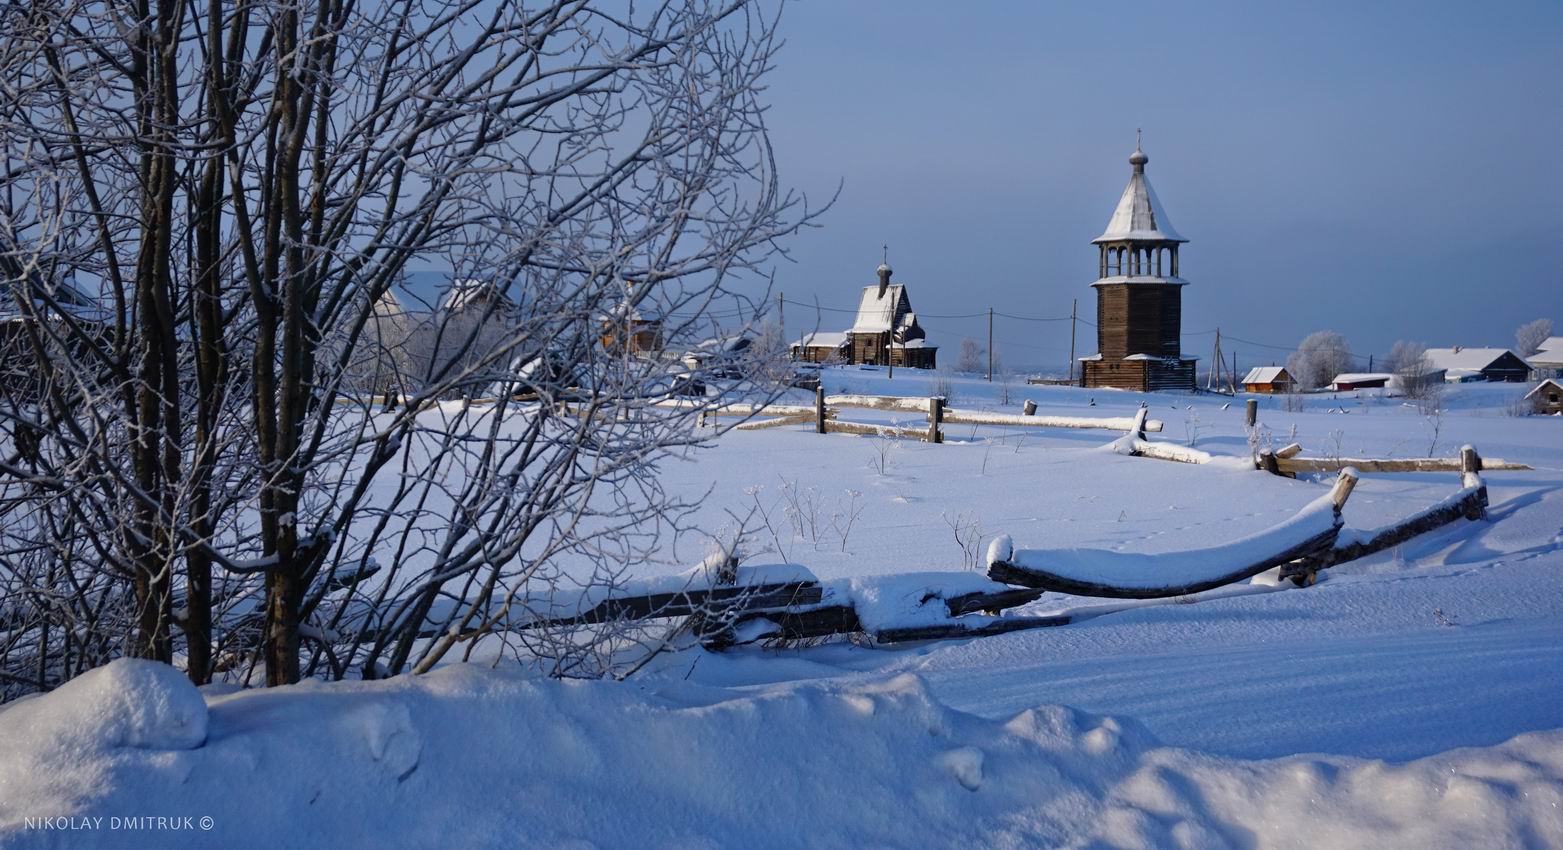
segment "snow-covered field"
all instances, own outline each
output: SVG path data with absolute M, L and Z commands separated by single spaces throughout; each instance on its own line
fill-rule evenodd
M 538 681 L 508 663 L 455 665 L 425 677 L 247 691 L 213 688 L 200 694 L 172 671 L 119 661 L 50 694 L 0 708 L 0 843 L 9 846 L 131 846 L 924 847 L 1563 847 L 1563 418 L 1508 415 L 1520 384 L 1450 387 L 1446 413 L 1430 418 L 1392 398 L 1316 395 L 1300 413 L 1263 398 L 1259 421 L 1274 447 L 1299 441 L 1311 456 L 1452 457 L 1463 443 L 1536 471 L 1489 473 L 1490 518 L 1448 526 L 1395 549 L 1329 570 L 1317 585 L 1299 589 L 1266 575 L 1189 600 L 1126 604 L 1073 625 L 964 641 L 878 648 L 840 641 L 807 649 L 671 652 L 625 683 Z M 1121 456 L 1104 448 L 1113 432 L 950 425 L 944 446 L 813 432 L 804 426 L 729 434 L 661 470 L 668 489 L 704 496 L 699 520 L 713 530 L 753 512 L 750 564 L 799 563 L 826 580 L 973 569 L 993 536 L 1008 534 L 1018 547 L 1166 553 L 1227 543 L 1277 525 L 1326 492 L 1332 476 L 1289 481 L 1229 463 L 1193 465 Z M 1131 416 L 1143 401 L 1166 428 L 1152 439 L 1188 444 L 1223 459 L 1249 456 L 1241 403 L 1213 395 L 1141 394 L 1013 384 L 1007 406 L 995 384 L 955 378 L 951 407 L 1014 413 L 1030 397 L 1044 415 Z M 1344 511 L 1348 531 L 1384 526 L 1454 492 L 1458 474 L 1366 474 Z M 828 391 L 925 396 L 933 376 L 857 369 L 827 372 Z M 644 579 L 677 574 L 707 554 L 708 540 L 692 534 L 637 571 Z M 1105 603 L 1049 594 L 1020 613 L 1091 610 Z M 921 425 L 920 413 L 846 411 L 844 419 Z M 117 830 L 111 817 L 167 818 Z

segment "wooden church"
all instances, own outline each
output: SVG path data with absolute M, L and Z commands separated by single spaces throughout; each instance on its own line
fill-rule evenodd
M 1183 357 L 1180 350 L 1181 318 L 1181 289 L 1188 283 L 1179 274 L 1179 246 L 1187 241 L 1173 229 L 1144 172 L 1148 159 L 1138 144 L 1129 158 L 1132 174 L 1104 233 L 1093 241 L 1099 248 L 1099 278 L 1093 285 L 1098 295 L 1098 352 L 1082 358 L 1081 387 L 1108 387 L 1144 391 L 1194 388 L 1196 359 Z

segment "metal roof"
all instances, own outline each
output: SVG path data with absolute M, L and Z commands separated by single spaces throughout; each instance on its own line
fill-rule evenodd
M 1484 370 L 1506 354 L 1512 353 L 1509 349 L 1499 348 L 1457 348 L 1428 348 L 1425 355 L 1428 363 L 1433 369 L 1442 369 L 1452 374 L 1459 373 L 1474 373 Z
M 1138 146 L 1129 160 L 1133 168 L 1131 177 L 1103 234 L 1092 241 L 1098 243 L 1131 240 L 1142 241 L 1187 242 L 1173 228 L 1143 170 L 1148 159 Z
M 1281 366 L 1253 367 L 1243 378 L 1242 383 L 1268 384 L 1276 382 L 1285 371 L 1285 367 Z

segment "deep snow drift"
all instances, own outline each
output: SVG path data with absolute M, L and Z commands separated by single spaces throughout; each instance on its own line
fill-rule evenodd
M 775 686 L 751 693 L 670 682 L 653 689 L 594 682 L 540 681 L 472 666 L 448 668 L 422 678 L 209 696 L 209 712 L 188 713 L 198 691 L 146 662 L 121 660 L 73 682 L 96 697 L 87 709 L 70 687 L 0 713 L 0 818 L 12 847 L 56 844 L 261 846 L 776 847 L 1182 847 L 1309 846 L 1518 847 L 1563 842 L 1563 732 L 1536 733 L 1490 749 L 1459 750 L 1399 766 L 1338 756 L 1245 761 L 1160 746 L 1137 722 L 1041 705 L 995 721 L 954 710 L 934 699 L 921 678 L 908 674 L 847 685 L 824 682 Z M 102 814 L 210 817 L 211 829 L 126 831 L 29 828 L 25 818 L 52 815 L 68 824 Z M 116 732 L 84 736 L 78 721 L 92 709 Z M 112 712 L 145 697 L 162 707 L 115 721 Z
M 1050 593 L 1017 613 L 1090 615 L 1069 626 L 972 640 L 877 648 L 843 641 L 806 649 L 668 652 L 626 684 L 533 680 L 497 649 L 423 677 L 260 690 L 194 689 L 170 669 L 122 660 L 50 694 L 0 707 L 0 846 L 22 846 L 1029 847 L 1563 847 L 1563 418 L 1507 416 L 1513 385 L 1454 387 L 1437 418 L 1376 395 L 1317 396 L 1296 413 L 1264 398 L 1258 440 L 1302 443 L 1310 455 L 1449 456 L 1466 442 L 1537 471 L 1489 474 L 1490 519 L 1455 523 L 1375 556 L 1330 569 L 1317 586 L 1298 589 L 1267 574 L 1190 599 L 1107 603 Z M 1016 386 L 1005 404 L 998 386 L 958 380 L 956 408 L 993 411 L 992 424 L 948 427 L 944 446 L 783 429 L 732 433 L 662 470 L 669 490 L 700 494 L 707 528 L 757 502 L 770 516 L 746 565 L 798 563 L 879 624 L 943 615 L 921 595 L 927 572 L 972 569 L 1000 534 L 1027 548 L 1094 550 L 1154 571 L 1159 556 L 1231 542 L 1282 524 L 1327 491 L 1332 475 L 1285 480 L 1247 468 L 1241 405 L 1224 398 Z M 1166 428 L 1151 440 L 1192 446 L 1222 461 L 1202 466 L 1122 456 L 1104 448 L 1118 433 L 1016 428 L 1004 421 L 1029 396 L 1044 415 L 1130 417 L 1143 400 Z M 1447 499 L 1461 485 L 1455 474 L 1365 475 L 1346 508 L 1344 536 L 1367 533 Z M 636 587 L 685 586 L 708 541 L 693 537 L 629 571 Z M 928 375 L 838 369 L 826 373 L 829 392 L 927 394 Z M 843 418 L 918 425 L 917 411 L 853 411 Z M 162 828 L 109 830 L 113 816 L 165 817 Z M 990 584 L 975 568 L 947 586 L 981 590 Z

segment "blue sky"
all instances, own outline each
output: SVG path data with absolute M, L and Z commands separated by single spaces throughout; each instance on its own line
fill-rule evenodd
M 1514 326 L 1542 315 L 1563 321 L 1563 183 L 1557 161 L 1563 142 L 1563 3 L 1315 3 L 1309 4 L 961 3 L 798 0 L 783 12 L 785 45 L 770 81 L 770 127 L 785 183 L 825 198 L 842 182 L 841 199 L 822 224 L 792 242 L 793 261 L 777 267 L 777 286 L 789 298 L 845 308 L 873 277 L 883 243 L 934 340 L 952 351 L 962 335 L 983 336 L 986 320 L 935 318 L 996 309 L 1027 316 L 1064 316 L 1077 296 L 1085 318 L 1094 318 L 1095 237 L 1105 225 L 1128 175 L 1136 127 L 1144 128 L 1149 175 L 1175 227 L 1191 241 L 1183 252 L 1185 353 L 1207 358 L 1212 336 L 1195 334 L 1221 326 L 1245 366 L 1285 359 L 1285 352 L 1251 344 L 1292 345 L 1310 331 L 1328 328 L 1344 332 L 1357 352 L 1382 354 L 1399 337 L 1440 345 L 1511 345 Z M 998 320 L 998 350 L 1011 366 L 1064 366 L 1069 324 Z M 846 315 L 824 313 L 824 329 L 850 324 Z M 1081 354 L 1094 350 L 1094 331 L 1082 325 Z M 806 318 L 789 304 L 789 332 Z

